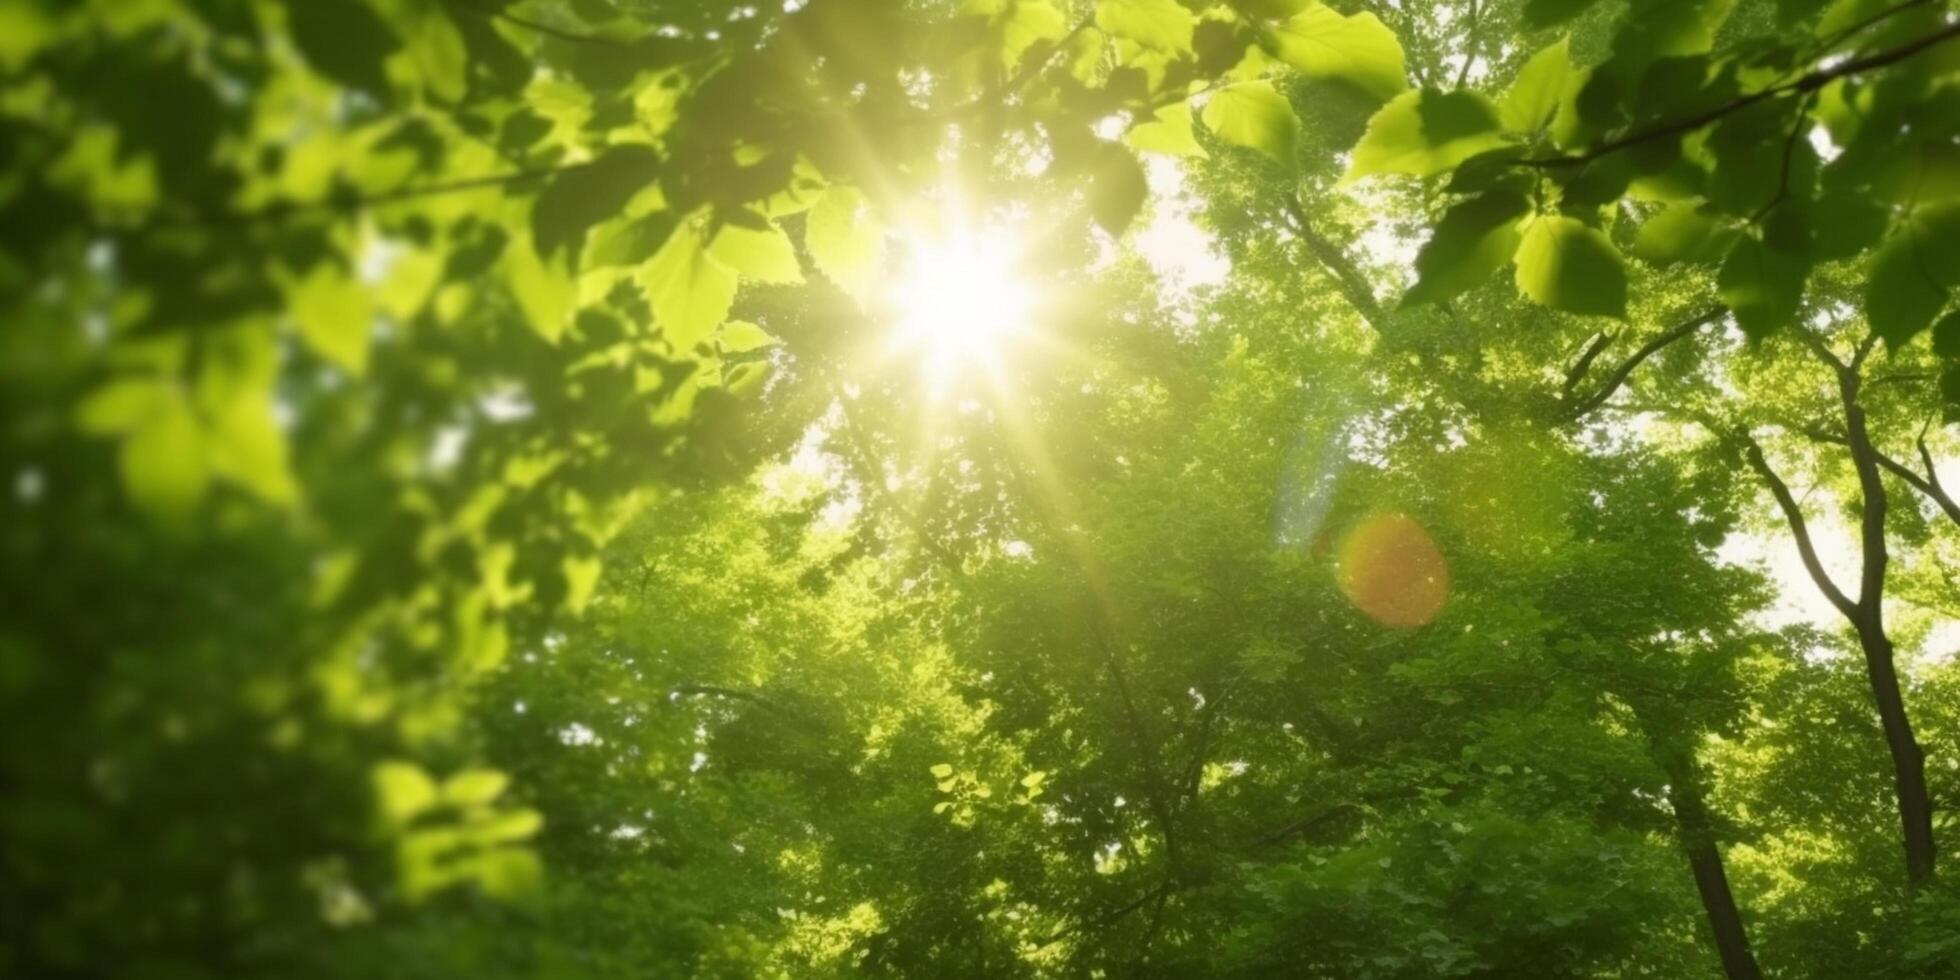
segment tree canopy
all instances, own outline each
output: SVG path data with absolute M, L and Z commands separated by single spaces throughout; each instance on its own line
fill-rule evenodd
M 1935 0 L 107 0 L 0 0 L 0 974 L 30 977 L 1530 977 L 1927 978 L 1960 975 L 1960 889 L 1951 865 L 1960 759 L 1960 506 L 1947 482 L 1960 443 L 1960 12 Z

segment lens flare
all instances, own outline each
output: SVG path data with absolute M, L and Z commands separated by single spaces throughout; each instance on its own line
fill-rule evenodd
M 1386 627 L 1408 629 L 1428 624 L 1441 612 L 1449 596 L 1449 574 L 1446 559 L 1426 530 L 1410 516 L 1399 512 L 1386 512 L 1369 517 L 1352 529 L 1341 543 L 1336 558 L 1338 583 L 1343 593 L 1358 610 Z

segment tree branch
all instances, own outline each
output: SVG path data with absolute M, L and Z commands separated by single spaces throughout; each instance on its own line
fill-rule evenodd
M 1767 484 L 1783 513 L 1795 539 L 1805 569 L 1824 596 L 1846 618 L 1855 622 L 1858 616 L 1858 606 L 1834 582 L 1820 560 L 1800 506 L 1785 483 L 1767 461 L 1760 445 L 1744 430 L 1730 437 L 1742 443 L 1746 462 Z
M 1341 248 L 1314 230 L 1303 207 L 1291 193 L 1282 197 L 1284 212 L 1291 219 L 1289 226 L 1319 262 L 1334 277 L 1337 286 L 1353 308 L 1378 331 L 1386 331 L 1390 321 L 1366 280 Z
M 1905 1 L 1869 16 L 1837 32 L 1829 38 L 1821 41 L 1813 51 L 1816 55 L 1827 52 L 1851 37 L 1867 29 L 1892 17 L 1917 7 L 1926 5 L 1932 0 L 1903 0 Z
M 1791 124 L 1782 148 L 1778 189 L 1771 199 L 1756 211 L 1751 217 L 1752 222 L 1761 220 L 1788 198 L 1794 148 L 1805 130 L 1803 125 L 1814 99 L 1814 92 L 1806 92 L 1801 98 L 1797 110 L 1792 117 Z
M 1927 472 L 1923 475 L 1881 451 L 1874 450 L 1875 461 L 1883 468 L 1895 474 L 1916 490 L 1935 502 L 1946 516 L 1956 524 L 1960 526 L 1960 504 L 1945 489 L 1938 478 L 1934 463 L 1923 438 L 1918 441 L 1918 449 Z
M 1453 88 L 1460 89 L 1465 85 L 1469 71 L 1476 57 L 1478 46 L 1481 8 L 1478 0 L 1471 0 L 1468 17 L 1468 26 L 1466 30 L 1464 60 L 1456 76 Z
M 1616 337 L 1612 332 L 1600 331 L 1591 341 L 1567 372 L 1562 387 L 1563 397 L 1568 397 L 1588 372 L 1597 358 Z
M 1268 832 L 1255 839 L 1253 843 L 1254 847 L 1266 847 L 1274 845 L 1290 837 L 1305 833 L 1325 824 L 1342 814 L 1351 810 L 1361 809 L 1361 805 L 1353 802 L 1343 802 L 1334 805 L 1316 814 L 1289 823 Z
M 1560 156 L 1520 159 L 1513 166 L 1552 168 L 1577 166 L 1640 143 L 1693 131 L 1763 101 L 1794 93 L 1810 93 L 1837 79 L 1892 65 L 1960 35 L 1960 23 L 1955 23 L 1931 34 L 1862 58 L 1852 59 L 1831 68 L 1814 70 L 1795 80 L 1757 91 L 1684 119 L 1661 123 L 1599 144 L 1581 153 Z
M 1167 878 L 1134 899 L 1091 919 L 1073 924 L 1058 930 L 1036 944 L 1037 951 L 1077 933 L 1108 926 L 1137 911 L 1154 901 L 1167 896 L 1179 887 L 1174 880 Z
M 1727 312 L 1726 308 L 1718 306 L 1702 313 L 1650 340 L 1614 369 L 1605 382 L 1597 391 L 1572 409 L 1571 417 L 1576 420 L 1600 407 L 1622 386 L 1634 370 L 1645 360 L 1669 345 L 1692 334 L 1701 327 L 1720 318 Z M 1572 379 L 1568 379 L 1568 393 Z

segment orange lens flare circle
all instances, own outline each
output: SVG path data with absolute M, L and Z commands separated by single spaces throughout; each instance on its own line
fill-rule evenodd
M 1359 611 L 1386 627 L 1406 629 L 1427 625 L 1443 610 L 1449 595 L 1449 573 L 1446 559 L 1428 532 L 1412 518 L 1398 511 L 1372 515 L 1353 528 L 1342 541 L 1336 556 L 1337 580 L 1342 593 Z

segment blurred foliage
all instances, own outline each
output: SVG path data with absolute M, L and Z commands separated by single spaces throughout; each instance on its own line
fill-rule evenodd
M 1398 0 L 791 0 L 0 0 L 0 826 L 0 975 L 31 977 L 1953 976 L 1960 966 L 1960 895 L 1935 859 L 1953 844 L 1960 510 L 1939 474 L 1960 443 L 1960 22 L 1932 0 Z M 887 355 L 893 280 L 920 243 L 967 221 L 1018 228 L 1040 314 L 1019 347 L 936 387 Z M 1184 221 L 1227 261 L 1220 282 L 1180 290 L 1152 236 Z M 1802 573 L 1770 575 L 1736 557 L 1751 548 L 1806 558 Z

